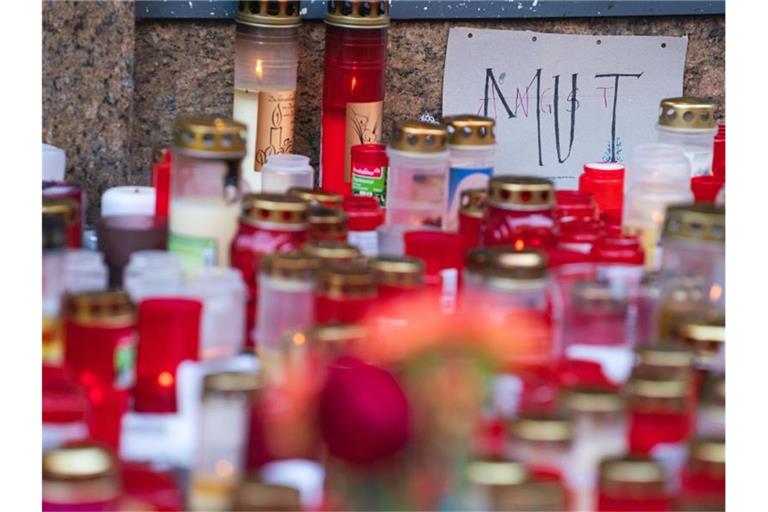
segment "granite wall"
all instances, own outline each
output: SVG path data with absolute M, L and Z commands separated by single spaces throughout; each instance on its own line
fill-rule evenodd
M 169 143 L 172 124 L 178 114 L 231 115 L 235 26 L 230 21 L 135 21 L 132 2 L 43 2 L 43 140 L 67 150 L 67 177 L 85 184 L 91 197 L 90 214 L 95 215 L 99 193 L 116 184 L 146 184 L 154 152 Z M 720 102 L 718 118 L 725 118 L 725 20 L 723 16 L 693 16 L 685 17 L 472 21 L 393 22 L 390 31 L 386 90 L 384 134 L 386 138 L 394 122 L 424 113 L 441 114 L 442 75 L 449 27 L 461 26 L 600 35 L 660 35 L 689 37 L 684 86 L 685 95 L 712 97 Z M 320 115 L 324 38 L 324 23 L 307 21 L 301 27 L 295 151 L 309 156 L 316 167 L 319 155 Z

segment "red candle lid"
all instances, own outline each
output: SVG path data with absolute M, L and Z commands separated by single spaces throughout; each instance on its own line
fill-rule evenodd
M 348 217 L 347 221 L 348 231 L 373 231 L 384 223 L 384 219 L 385 211 L 381 208 L 377 199 L 373 197 L 361 196 L 346 196 L 343 201 L 342 208 Z
M 696 202 L 698 202 L 714 204 L 714 203 L 719 192 L 725 183 L 724 177 L 711 175 L 706 175 L 691 178 L 691 188 Z
M 600 163 L 588 163 L 584 165 L 584 173 L 579 176 L 579 191 L 592 193 L 598 205 L 601 214 L 605 214 L 609 212 L 618 212 L 619 217 L 623 203 L 623 195 L 625 168 L 621 163 L 602 162 Z
M 462 269 L 465 263 L 466 247 L 462 234 L 437 231 L 409 231 L 404 234 L 404 240 L 405 254 L 422 259 L 425 263 L 426 274 L 433 275 L 445 269 L 453 268 Z
M 554 213 L 556 219 L 560 219 L 566 217 L 577 217 L 598 218 L 598 207 L 592 192 L 587 192 L 575 190 L 558 190 L 556 193 L 556 205 Z
M 380 166 L 387 167 L 388 165 L 388 158 L 386 152 L 386 145 L 379 143 L 373 143 L 369 144 L 363 144 L 353 145 L 351 148 L 351 157 L 353 164 L 355 163 L 369 166 L 380 167 Z
M 625 235 L 605 236 L 597 240 L 592 248 L 591 255 L 595 261 L 605 263 L 619 263 L 636 265 L 640 265 L 644 263 L 644 253 L 637 236 Z
M 559 242 L 568 243 L 594 243 L 602 234 L 603 226 L 601 222 L 593 218 L 585 217 L 565 217 L 560 219 L 559 226 Z

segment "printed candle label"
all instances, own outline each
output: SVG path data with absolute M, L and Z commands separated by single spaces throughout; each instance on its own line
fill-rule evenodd
M 388 167 L 352 167 L 352 194 L 357 195 L 373 197 L 377 199 L 382 207 L 386 207 L 386 180 Z
M 259 91 L 258 116 L 255 135 L 256 139 L 255 145 L 254 170 L 259 172 L 269 156 L 276 154 L 291 153 L 293 149 L 294 119 L 295 102 L 295 90 L 288 91 Z
M 124 336 L 119 339 L 116 345 L 114 353 L 115 381 L 115 387 L 119 389 L 127 389 L 133 386 L 135 378 L 135 348 L 136 342 L 134 334 L 132 333 Z
M 446 209 L 447 215 L 444 219 L 444 224 L 443 229 L 449 231 L 458 231 L 458 213 L 461 206 L 460 204 L 461 192 L 468 189 L 478 189 L 487 188 L 489 180 L 492 174 L 492 167 L 471 169 L 451 167 L 449 173 L 447 197 L 446 196 L 447 205 Z
M 183 269 L 187 272 L 196 272 L 205 267 L 213 267 L 217 265 L 217 245 L 214 239 L 187 236 L 171 232 L 168 241 L 168 251 L 179 254 Z
M 346 140 L 344 156 L 345 156 L 345 170 L 344 174 L 346 183 L 351 181 L 351 149 L 352 145 L 377 143 L 381 141 L 382 133 L 382 121 L 383 101 L 376 102 L 347 103 L 346 108 Z

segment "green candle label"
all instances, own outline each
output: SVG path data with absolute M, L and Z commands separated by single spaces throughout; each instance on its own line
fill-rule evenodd
M 182 268 L 189 273 L 193 273 L 198 271 L 205 267 L 213 267 L 217 265 L 217 245 L 215 239 L 188 236 L 170 232 L 168 242 L 168 251 L 178 254 L 181 259 Z
M 386 182 L 388 167 L 377 167 L 373 168 L 367 167 L 352 167 L 352 180 L 351 187 L 353 195 L 367 196 L 376 198 L 382 207 L 386 207 Z

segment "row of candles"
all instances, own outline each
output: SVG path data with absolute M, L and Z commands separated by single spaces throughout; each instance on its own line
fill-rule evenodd
M 329 2 L 319 188 L 307 157 L 292 154 L 299 2 L 240 2 L 237 18 L 234 119 L 179 118 L 174 129 L 173 146 L 153 168 L 153 187 L 118 187 L 104 193 L 96 231 L 99 251 L 83 250 L 84 200 L 81 188 L 71 183 L 43 183 L 43 326 L 44 510 L 277 510 L 353 508 L 445 508 L 511 510 L 661 510 L 721 507 L 724 499 L 724 126 L 715 127 L 713 103 L 686 97 L 661 101 L 657 143 L 636 146 L 626 167 L 616 162 L 585 164 L 578 191 L 556 191 L 549 180 L 528 176 L 494 176 L 494 121 L 476 116 L 446 116 L 440 124 L 399 122 L 388 145 L 380 144 L 388 6 L 386 2 Z M 311 389 L 334 389 L 344 398 L 344 371 L 367 372 L 343 358 L 352 354 L 392 373 L 405 390 L 404 365 L 394 357 L 455 329 L 469 338 L 500 338 L 503 349 L 489 349 L 494 365 L 487 397 L 478 410 L 456 411 L 445 388 L 425 403 L 410 392 L 411 410 L 437 411 L 433 419 L 415 414 L 409 435 L 394 400 L 370 381 L 370 401 L 386 413 L 391 429 L 354 428 L 355 403 L 316 398 L 320 424 L 300 414 L 280 423 L 280 412 L 298 401 L 289 384 L 308 379 Z M 370 465 L 401 451 L 410 438 L 408 457 L 423 450 L 439 490 L 420 500 L 383 490 L 381 467 L 369 475 Z M 447 456 L 437 439 L 464 448 L 463 457 Z M 436 471 L 437 460 L 452 462 Z

